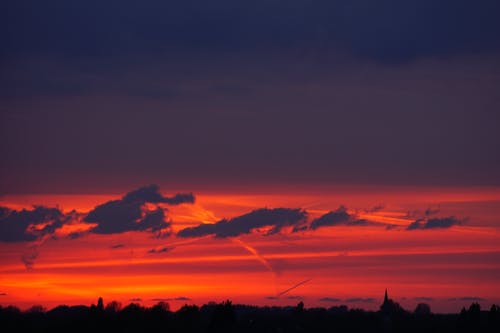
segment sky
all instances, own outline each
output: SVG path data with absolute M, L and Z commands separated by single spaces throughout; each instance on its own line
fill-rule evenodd
M 302 299 L 307 306 L 339 305 L 377 309 L 386 287 L 394 299 L 410 309 L 422 300 L 438 312 L 455 311 L 475 300 L 486 306 L 500 302 L 499 270 L 500 190 L 500 4 L 496 1 L 395 1 L 195 1 L 20 1 L 2 1 L 0 13 L 0 154 L 0 303 L 22 306 L 90 303 L 101 295 L 107 300 L 152 302 L 165 298 L 175 307 L 185 304 L 227 299 L 259 305 L 295 304 Z

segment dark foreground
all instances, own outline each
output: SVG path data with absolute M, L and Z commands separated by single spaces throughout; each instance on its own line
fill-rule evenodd
M 432 314 L 428 305 L 421 304 L 411 313 L 399 307 L 391 309 L 383 308 L 377 312 L 368 312 L 343 306 L 328 308 L 304 308 L 302 301 L 295 307 L 259 307 L 243 305 L 234 305 L 229 301 L 218 304 L 213 303 L 200 307 L 193 305 L 186 305 L 175 312 L 171 312 L 167 303 L 161 302 L 152 307 L 148 308 L 132 303 L 123 308 L 116 301 L 104 306 L 101 298 L 96 306 L 60 306 L 48 311 L 39 306 L 23 312 L 14 307 L 0 307 L 0 331 L 5 332 L 257 332 L 261 333 L 268 332 L 500 332 L 500 308 L 494 305 L 487 311 L 481 311 L 479 304 L 473 303 L 468 309 L 464 309 L 458 314 Z

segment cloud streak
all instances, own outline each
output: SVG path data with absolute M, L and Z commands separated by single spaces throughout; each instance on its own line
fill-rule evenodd
M 152 254 L 159 254 L 168 252 L 172 250 L 174 248 L 172 247 L 161 247 L 157 248 L 154 248 L 149 250 L 147 253 Z
M 376 300 L 373 298 L 366 298 L 355 297 L 351 298 L 346 298 L 344 301 L 347 303 L 374 303 Z
M 178 296 L 180 297 L 170 298 L 152 298 L 151 301 L 160 302 L 177 301 L 191 301 L 192 299 L 188 297 L 182 296 Z
M 319 299 L 320 302 L 328 302 L 335 303 L 340 302 L 343 300 L 339 298 L 329 297 L 324 297 Z
M 453 298 L 449 298 L 448 301 L 482 301 L 486 301 L 486 299 L 480 297 L 474 296 L 462 296 L 464 297 Z

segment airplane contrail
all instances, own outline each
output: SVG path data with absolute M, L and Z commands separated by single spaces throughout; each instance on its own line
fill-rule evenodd
M 275 275 L 276 275 L 275 271 L 274 270 L 267 260 L 254 248 L 237 238 L 232 239 L 232 240 L 240 245 L 244 248 L 249 252 L 255 256 L 258 261 L 262 263 L 262 265 Z
M 285 290 L 280 293 L 278 293 L 277 297 L 280 297 L 286 294 L 292 290 L 312 280 L 313 279 L 309 279 L 302 281 L 291 287 Z
M 237 238 L 232 238 L 232 241 L 238 244 L 255 256 L 256 259 L 268 270 L 273 274 L 274 285 L 276 292 L 278 291 L 277 280 L 277 274 L 276 272 L 270 264 L 256 249 L 248 244 Z

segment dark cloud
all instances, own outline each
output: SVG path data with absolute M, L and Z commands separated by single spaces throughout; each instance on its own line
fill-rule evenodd
M 33 209 L 12 210 L 5 207 L 0 207 L 0 241 L 7 242 L 29 241 L 33 241 L 53 232 L 56 229 L 66 222 L 66 216 L 57 208 L 51 208 L 43 206 L 34 206 Z
M 125 194 L 121 201 L 125 202 L 134 203 L 138 202 L 143 203 L 165 203 L 171 205 L 176 205 L 184 203 L 194 203 L 195 199 L 194 195 L 192 193 L 178 194 L 172 197 L 167 197 L 163 196 L 160 192 L 159 186 L 155 185 L 148 185 L 150 186 L 145 186 Z
M 27 270 L 31 270 L 34 268 L 35 262 L 39 255 L 38 246 L 34 245 L 36 246 L 32 246 L 25 250 L 21 257 L 21 260 L 25 266 Z
M 472 296 L 465 296 L 463 297 L 453 298 L 449 298 L 448 301 L 473 301 L 471 302 L 478 301 L 486 301 L 486 299 L 480 297 Z
M 180 237 L 199 237 L 209 235 L 213 235 L 219 238 L 234 237 L 252 232 L 252 230 L 265 227 L 272 227 L 266 234 L 269 235 L 277 233 L 286 227 L 300 227 L 306 223 L 307 214 L 306 211 L 300 209 L 280 208 L 269 209 L 267 208 L 262 208 L 240 216 L 227 220 L 225 219 L 213 224 L 201 224 L 195 227 L 191 227 L 180 230 L 177 235 Z
M 441 211 L 439 210 L 441 209 L 437 208 L 428 207 L 425 211 L 425 213 L 424 211 L 425 216 L 429 216 L 437 214 Z
M 114 245 L 113 245 L 109 248 L 115 249 L 122 248 L 126 246 L 123 244 L 116 244 Z
M 364 210 L 369 213 L 376 212 L 378 212 L 384 209 L 385 207 L 385 205 L 379 204 L 381 205 L 377 205 L 369 209 Z
M 83 1 L 80 5 L 63 1 L 10 0 L 0 10 L 2 50 L 0 84 L 0 153 L 3 158 L 0 173 L 0 187 L 3 192 L 91 192 L 119 190 L 132 184 L 159 181 L 166 183 L 220 186 L 231 184 L 349 184 L 500 185 L 500 159 L 498 155 L 498 81 L 500 21 L 498 17 L 500 2 L 493 0 L 394 1 L 349 0 L 329 1 L 264 1 L 245 3 L 226 0 L 177 2 L 149 1 L 140 5 L 131 1 Z M 167 153 L 157 147 L 168 147 Z
M 347 212 L 347 208 L 341 205 L 337 210 L 329 212 L 316 219 L 311 222 L 310 228 L 314 230 L 321 227 L 327 226 L 346 225 L 351 219 L 351 215 Z
M 129 299 L 129 301 L 134 302 L 142 302 L 142 298 L 133 298 Z
M 429 302 L 434 301 L 434 298 L 430 297 L 414 297 L 413 300 L 421 302 Z
M 462 224 L 462 221 L 455 217 L 451 216 L 449 217 L 437 218 L 421 219 L 417 220 L 409 225 L 406 230 L 419 230 L 436 229 L 440 229 L 449 228 L 453 226 Z
M 0 296 L 7 296 L 8 294 L 4 292 L 0 292 Z
M 338 298 L 330 297 L 322 297 L 324 298 L 320 298 L 319 301 L 324 302 L 341 302 L 342 300 Z
M 375 222 L 364 219 L 359 219 L 356 214 L 349 214 L 346 207 L 340 206 L 337 210 L 329 212 L 313 220 L 310 225 L 310 229 L 314 230 L 319 228 L 329 226 L 362 226 L 385 226 L 389 229 L 395 226 L 391 224 Z
M 288 296 L 285 298 L 292 300 L 300 300 L 304 298 L 303 296 L 293 295 L 289 296 Z
M 140 231 L 149 230 L 158 234 L 168 234 L 171 222 L 166 221 L 165 208 L 158 207 L 154 210 L 150 211 L 146 211 L 144 206 L 146 203 L 157 204 L 177 205 L 183 203 L 193 203 L 195 199 L 192 194 L 178 194 L 173 197 L 166 197 L 161 194 L 157 185 L 149 185 L 130 192 L 125 195 L 120 199 L 107 202 L 96 207 L 84 218 L 84 221 L 98 224 L 91 232 L 105 234 L 119 233 L 129 231 Z
M 170 298 L 152 298 L 151 301 L 160 302 L 177 301 L 190 301 L 193 299 L 183 296 L 178 296 L 180 297 Z
M 172 247 L 161 247 L 159 248 L 154 248 L 149 250 L 148 253 L 153 254 L 165 253 L 170 251 L 174 248 Z
M 68 213 L 64 213 L 58 208 L 51 208 L 43 206 L 34 206 L 33 209 L 12 210 L 4 207 L 0 208 L 0 241 L 9 242 L 30 242 L 29 246 L 22 252 L 21 259 L 27 270 L 33 269 L 35 262 L 39 255 L 38 247 L 49 237 L 55 238 L 55 231 L 65 225 L 69 225 L 82 216 L 74 210 Z M 80 234 L 77 233 L 68 234 L 68 238 L 73 238 Z
M 355 297 L 351 298 L 348 298 L 344 300 L 347 303 L 374 303 L 376 300 L 373 298 L 362 298 Z
M 147 230 L 163 236 L 170 234 L 170 224 L 166 216 L 167 209 L 161 205 L 176 205 L 184 203 L 194 203 L 194 194 L 177 194 L 172 197 L 166 197 L 161 194 L 157 185 L 149 185 L 125 194 L 122 199 L 110 201 L 97 206 L 86 215 L 73 211 L 64 214 L 59 208 L 53 208 L 42 206 L 35 206 L 31 209 L 13 210 L 6 207 L 0 207 L 0 241 L 7 242 L 33 241 L 40 240 L 46 236 L 54 236 L 55 232 L 64 225 L 73 223 L 81 219 L 85 222 L 98 224 L 89 232 L 105 234 L 118 233 L 128 231 L 142 231 Z M 23 261 L 30 268 L 36 256 L 31 253 L 23 256 Z M 78 238 L 82 233 L 76 232 L 67 236 L 71 238 Z M 145 208 L 146 203 L 156 205 L 154 209 Z M 114 249 L 125 246 L 122 244 L 117 244 L 110 247 Z
M 33 1 L 10 1 L 1 18 L 7 28 L 2 31 L 5 58 L 29 54 L 46 54 L 73 59 L 101 57 L 120 59 L 120 55 L 148 53 L 156 56 L 172 54 L 186 56 L 191 52 L 198 51 L 212 56 L 244 52 L 261 53 L 273 48 L 290 51 L 300 47 L 322 52 L 343 49 L 358 56 L 390 63 L 426 56 L 448 55 L 497 50 L 500 25 L 495 14 L 500 10 L 498 3 L 493 0 L 484 0 L 480 2 L 448 0 L 441 1 L 423 0 L 411 3 L 394 0 L 379 1 L 375 6 L 370 0 L 346 1 L 262 1 L 236 4 L 228 0 L 179 2 L 174 4 L 155 0 L 148 1 L 140 6 L 132 1 L 112 1 L 105 4 L 95 1 L 88 1 L 77 5 L 58 0 L 45 5 Z

